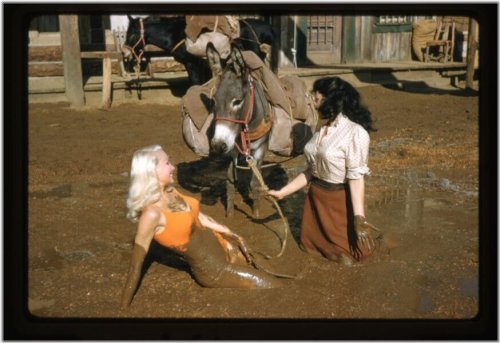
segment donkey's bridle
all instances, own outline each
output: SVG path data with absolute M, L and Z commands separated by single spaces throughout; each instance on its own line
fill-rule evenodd
M 131 50 L 135 60 L 138 65 L 141 61 L 145 51 L 146 43 L 144 33 L 145 33 L 143 19 L 139 17 L 140 29 L 140 36 L 137 41 L 132 47 L 126 44 L 123 44 L 123 47 L 129 50 Z M 185 41 L 185 39 L 181 39 L 171 50 L 170 53 L 173 54 L 175 50 L 179 48 Z M 139 46 L 142 42 L 142 48 L 139 54 L 135 53 L 135 48 Z
M 214 120 L 223 120 L 243 125 L 243 129 L 240 133 L 241 141 L 242 146 L 240 147 L 236 141 L 235 144 L 240 153 L 248 157 L 250 154 L 250 145 L 252 140 L 256 140 L 252 136 L 248 125 L 251 119 L 253 111 L 255 95 L 254 92 L 254 81 L 252 77 L 248 75 L 250 94 L 250 99 L 248 105 L 247 111 L 244 119 L 236 119 L 228 117 L 215 116 Z
M 140 63 L 144 54 L 146 44 L 144 36 L 144 28 L 143 19 L 139 17 L 140 29 L 140 36 L 136 43 L 132 46 L 132 47 L 126 44 L 123 44 L 123 47 L 127 49 L 132 51 L 132 55 L 133 54 L 137 64 L 141 64 Z M 135 48 L 141 44 L 142 42 L 142 49 L 140 49 L 140 53 L 138 55 L 135 51 Z

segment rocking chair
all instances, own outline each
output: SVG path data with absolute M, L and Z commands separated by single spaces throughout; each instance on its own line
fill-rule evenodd
M 441 22 L 438 26 L 434 39 L 434 40 L 426 42 L 426 48 L 424 58 L 424 62 L 435 61 L 439 61 L 444 63 L 453 62 L 453 57 L 455 38 L 455 24 L 452 20 L 452 22 Z

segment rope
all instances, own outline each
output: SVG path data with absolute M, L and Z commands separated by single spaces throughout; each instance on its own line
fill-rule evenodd
M 286 245 L 288 237 L 288 231 L 290 230 L 288 222 L 276 200 L 272 197 L 264 197 L 273 204 L 282 219 L 283 223 L 284 232 L 281 244 L 281 250 L 276 256 L 272 257 L 264 254 L 264 256 L 268 259 L 280 257 L 284 252 Z M 252 171 L 260 184 L 262 189 L 267 192 L 269 189 L 265 183 L 263 179 L 262 175 L 258 169 L 256 163 L 254 159 L 248 156 L 247 162 Z
M 295 155 L 297 156 L 293 156 L 278 162 L 272 162 L 261 166 L 260 169 L 262 169 L 278 165 L 292 160 L 295 159 L 301 155 Z M 252 168 L 245 166 L 241 166 L 237 165 L 236 168 L 238 169 L 245 170 L 249 170 Z
M 171 50 L 171 54 L 173 54 L 177 48 L 179 48 L 184 42 L 185 44 L 185 39 L 183 39 L 177 43 Z
M 238 236 L 239 237 L 234 237 L 228 236 L 228 237 L 236 240 L 239 247 L 244 256 L 248 263 L 254 266 L 254 267 L 267 273 L 278 277 L 285 278 L 294 279 L 299 278 L 300 274 L 296 275 L 293 275 L 275 272 L 268 269 L 257 262 L 255 260 L 253 256 L 253 253 L 250 248 L 246 245 L 245 241 Z
M 134 70 L 137 76 L 137 80 L 136 80 L 138 99 L 141 100 L 142 100 L 142 85 L 140 81 L 140 62 L 134 66 Z
M 244 40 L 255 42 L 259 44 L 260 45 L 261 43 L 256 33 L 252 27 L 247 21 L 243 20 L 240 21 L 244 23 L 244 24 L 248 26 L 253 35 L 255 39 L 256 40 L 246 39 L 241 37 L 237 37 L 239 38 L 237 39 Z

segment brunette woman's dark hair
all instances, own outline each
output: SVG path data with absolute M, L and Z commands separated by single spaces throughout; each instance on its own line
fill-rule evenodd
M 324 99 L 318 110 L 323 119 L 335 119 L 339 113 L 343 113 L 345 115 L 352 121 L 362 126 L 367 132 L 375 131 L 372 125 L 371 112 L 361 104 L 360 95 L 356 89 L 349 83 L 338 77 L 323 77 L 315 81 L 313 85 L 313 92 L 318 92 L 322 94 Z

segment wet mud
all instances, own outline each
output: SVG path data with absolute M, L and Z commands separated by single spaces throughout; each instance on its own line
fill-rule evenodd
M 129 309 L 120 309 L 121 291 L 126 279 L 136 226 L 125 219 L 125 204 L 131 155 L 139 147 L 155 143 L 162 144 L 178 167 L 178 190 L 202 200 L 202 210 L 244 237 L 257 256 L 276 255 L 281 248 L 282 222 L 270 202 L 262 201 L 261 219 L 253 220 L 247 191 L 242 185 L 236 199 L 233 218 L 223 216 L 225 164 L 202 159 L 188 149 L 182 138 L 179 98 L 173 97 L 165 104 L 138 102 L 113 106 L 110 111 L 72 109 L 67 103 L 29 105 L 28 247 L 28 308 L 31 314 L 45 318 L 105 318 L 128 317 L 155 318 L 303 318 L 462 319 L 473 318 L 478 312 L 479 283 L 478 182 L 478 98 L 465 93 L 439 94 L 401 91 L 377 86 L 360 88 L 365 103 L 372 111 L 378 131 L 371 134 L 370 167 L 373 174 L 366 179 L 366 212 L 367 220 L 385 232 L 386 242 L 376 255 L 361 264 L 349 267 L 304 253 L 297 246 L 305 189 L 279 202 L 290 226 L 291 233 L 283 256 L 265 262 L 276 272 L 301 275 L 298 279 L 282 279 L 286 286 L 276 289 L 217 289 L 200 287 L 193 278 L 185 260 L 158 245 L 153 245 L 146 259 L 144 277 Z M 269 155 L 265 163 L 277 163 L 264 169 L 264 179 L 271 188 L 279 188 L 305 168 L 303 156 L 291 160 Z M 242 184 L 249 179 L 249 171 L 238 171 Z

